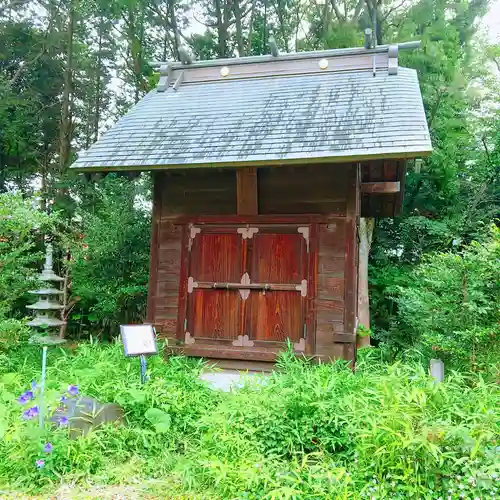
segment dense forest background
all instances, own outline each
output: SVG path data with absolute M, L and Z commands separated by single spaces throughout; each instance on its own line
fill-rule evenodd
M 498 338 L 498 274 L 498 234 L 492 228 L 500 214 L 500 46 L 491 44 L 478 29 L 490 6 L 487 0 L 216 0 L 0 0 L 0 269 L 0 324 L 25 316 L 29 279 L 41 262 L 42 234 L 50 235 L 59 251 L 59 273 L 66 277 L 69 293 L 65 300 L 68 335 L 81 339 L 90 334 L 106 337 L 116 333 L 118 323 L 139 320 L 144 316 L 150 231 L 148 175 L 134 181 L 113 175 L 91 184 L 67 169 L 79 150 L 88 147 L 119 116 L 156 84 L 157 77 L 147 62 L 179 58 L 179 47 L 184 46 L 200 59 L 269 53 L 268 42 L 272 34 L 281 52 L 362 46 L 364 30 L 376 20 L 377 44 L 422 39 L 422 49 L 401 53 L 400 64 L 417 69 L 435 152 L 428 159 L 409 167 L 402 216 L 376 221 L 370 260 L 370 287 L 373 337 L 391 356 L 422 339 L 423 331 L 433 333 L 425 345 L 430 349 L 460 349 L 466 344 L 451 346 L 438 337 L 468 327 L 467 343 L 489 345 L 487 339 Z M 418 319 L 431 314 L 435 298 L 421 295 L 430 282 L 453 294 L 441 310 L 440 330 Z M 445 259 L 461 258 L 459 267 Z M 473 240 L 483 246 L 469 246 Z

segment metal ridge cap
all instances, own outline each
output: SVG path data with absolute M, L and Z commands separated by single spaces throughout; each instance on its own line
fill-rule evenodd
M 418 40 L 394 44 L 377 46 L 376 48 L 365 49 L 364 47 L 333 49 L 318 51 L 309 51 L 281 54 L 276 57 L 271 54 L 256 56 L 239 57 L 220 59 L 195 61 L 189 64 L 185 64 L 178 61 L 168 61 L 164 62 L 156 61 L 149 62 L 149 65 L 154 68 L 158 68 L 165 65 L 170 65 L 171 69 L 182 69 L 212 67 L 225 66 L 244 64 L 263 63 L 281 61 L 289 61 L 305 59 L 341 56 L 369 55 L 389 52 L 389 48 L 395 46 L 400 50 L 411 49 L 415 49 L 420 47 L 421 42 Z

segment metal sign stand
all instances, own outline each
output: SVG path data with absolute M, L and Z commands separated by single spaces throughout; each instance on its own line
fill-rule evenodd
M 147 368 L 147 361 L 145 356 L 144 355 L 140 355 L 140 359 L 141 379 L 141 383 L 144 384 L 147 382 L 147 378 L 146 374 Z
M 141 384 L 145 384 L 148 379 L 147 374 L 147 355 L 153 355 L 158 353 L 156 342 L 156 333 L 154 328 L 152 325 L 145 324 L 141 325 L 121 325 L 120 327 L 124 350 L 124 354 L 129 357 L 139 357 L 140 361 L 140 374 Z

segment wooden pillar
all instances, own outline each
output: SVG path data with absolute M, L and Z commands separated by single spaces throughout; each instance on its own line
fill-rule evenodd
M 237 215 L 258 215 L 258 199 L 257 176 L 257 171 L 255 167 L 249 167 L 236 170 L 237 188 Z
M 161 214 L 161 202 L 162 204 L 161 188 L 162 184 L 161 179 L 163 175 L 162 173 L 152 173 L 153 189 L 153 199 L 152 222 L 152 231 L 150 249 L 150 263 L 148 288 L 147 311 L 146 317 L 148 322 L 153 323 L 155 319 L 155 300 L 157 292 L 158 266 L 159 252 L 158 253 L 159 241 L 159 237 Z
M 357 233 L 360 211 L 360 166 L 357 164 L 350 166 L 347 196 L 346 217 L 346 237 L 345 264 L 344 325 L 345 333 L 356 333 L 357 313 L 358 262 L 358 240 Z

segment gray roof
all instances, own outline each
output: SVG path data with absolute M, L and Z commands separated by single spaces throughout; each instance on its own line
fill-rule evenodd
M 72 167 L 91 170 L 108 170 L 164 168 L 186 166 L 216 166 L 258 163 L 263 165 L 294 161 L 341 161 L 345 159 L 365 159 L 379 157 L 415 157 L 429 153 L 432 149 L 416 72 L 412 69 L 399 67 L 396 75 L 389 75 L 387 70 L 377 72 L 375 76 L 368 70 L 345 71 L 289 76 L 277 76 L 182 84 L 177 91 L 170 87 L 166 92 L 151 91 L 93 145 L 81 154 Z

